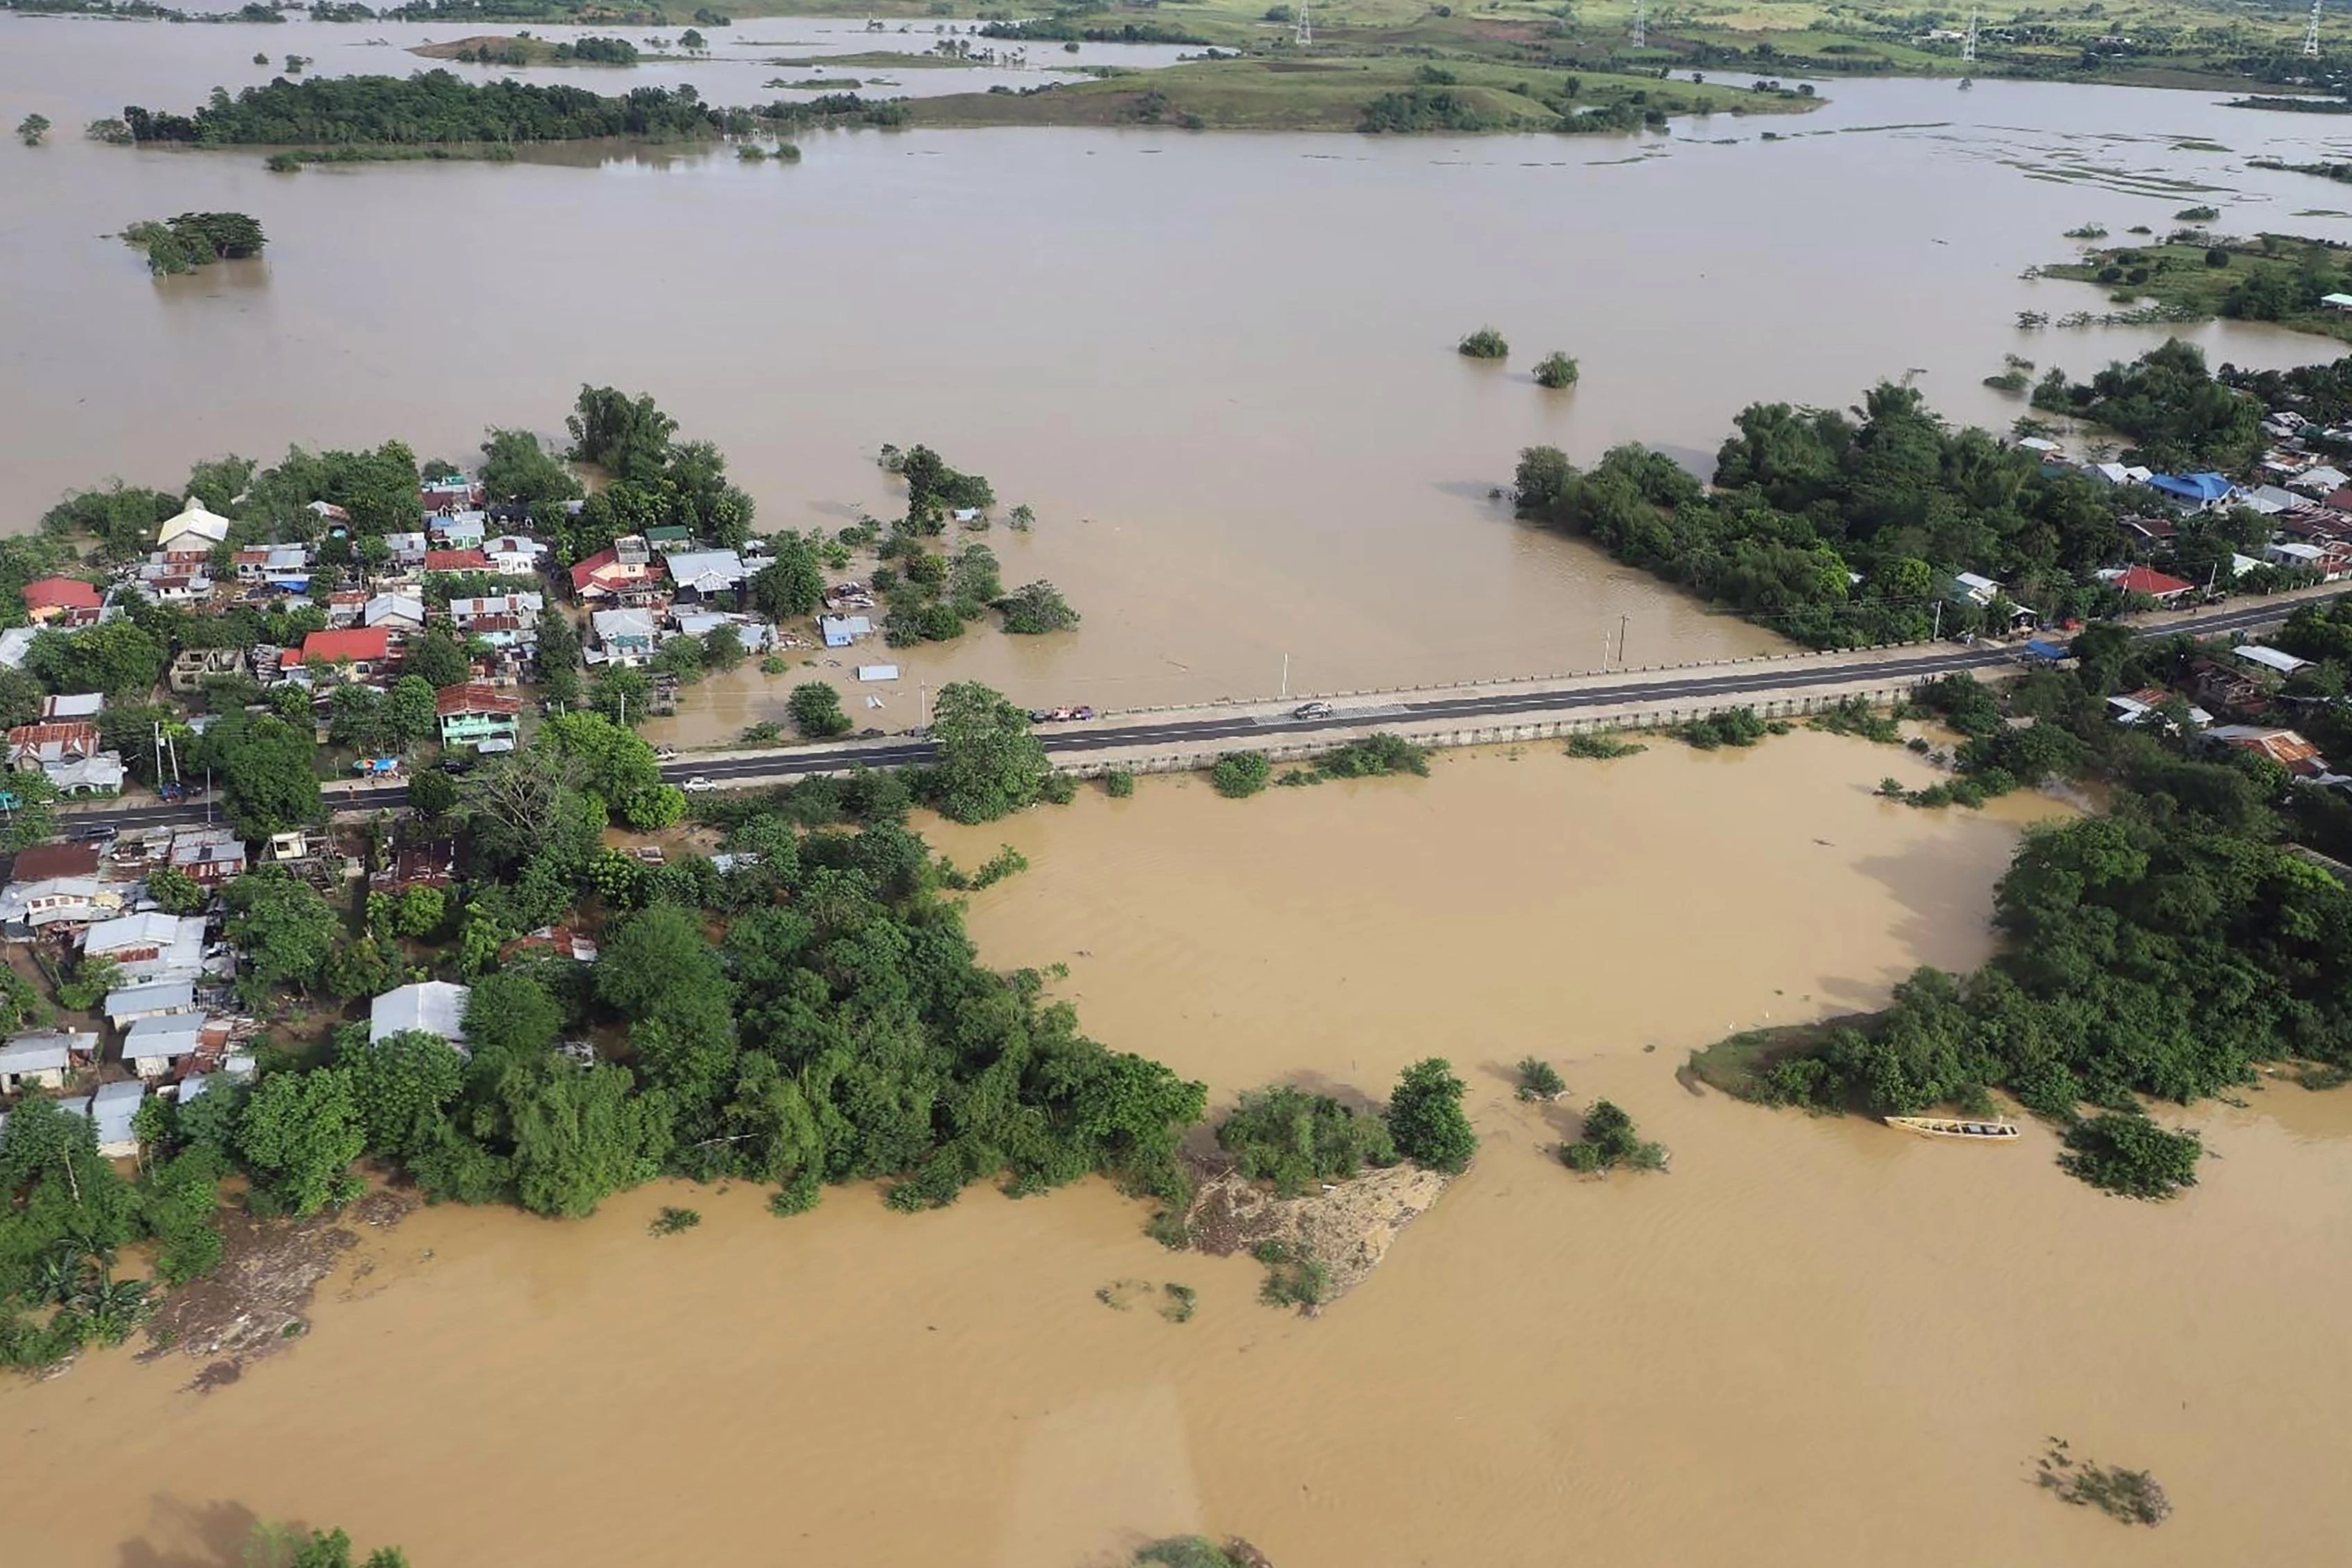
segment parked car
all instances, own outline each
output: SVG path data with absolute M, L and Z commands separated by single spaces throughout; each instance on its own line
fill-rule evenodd
M 1330 703 L 1323 701 L 1311 701 L 1297 706 L 1293 712 L 1293 717 L 1299 719 L 1320 719 L 1333 716 L 1335 710 Z
M 1095 710 L 1089 706 L 1080 706 L 1075 707 L 1066 706 L 1030 710 L 1029 716 L 1033 722 L 1040 723 L 1081 721 L 1096 717 Z
M 683 789 L 689 792 L 703 792 L 715 789 L 717 786 L 714 781 L 705 776 L 697 775 L 685 781 Z

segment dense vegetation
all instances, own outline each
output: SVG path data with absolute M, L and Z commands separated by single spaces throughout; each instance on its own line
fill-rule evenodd
M 1597 1101 L 1585 1116 L 1580 1138 L 1560 1145 L 1560 1159 L 1571 1169 L 1587 1174 L 1611 1171 L 1621 1166 L 1637 1170 L 1663 1170 L 1668 1155 L 1662 1144 L 1643 1141 L 1632 1116 L 1606 1099 Z
M 2125 554 L 2116 493 L 2078 475 L 2047 476 L 2029 455 L 2011 452 L 1982 430 L 1950 431 L 1913 389 L 1885 383 L 1871 391 L 1856 413 L 1759 403 L 1745 409 L 1718 453 L 1711 491 L 1663 455 L 1631 444 L 1612 449 L 1591 469 L 1579 469 L 1550 446 L 1523 452 L 1515 480 L 1522 514 L 1591 538 L 1612 555 L 1818 647 L 1923 639 L 1938 624 L 1948 634 L 1985 623 L 1978 606 L 1944 602 L 1951 574 L 1969 570 L 2006 583 L 2017 601 L 2052 615 L 2096 615 L 2120 607 L 2121 596 L 2093 575 Z M 2181 549 L 2200 560 L 2239 546 L 2241 522 L 2224 518 L 2188 533 Z M 2148 358 L 2168 368 L 2196 358 L 2194 348 L 2171 344 Z
M 1434 1056 L 1406 1068 L 1391 1097 L 1385 1119 L 1398 1154 L 1431 1169 L 1456 1174 L 1466 1168 L 1478 1145 L 1462 1105 L 1467 1085 L 1453 1075 L 1449 1061 Z
M 1248 1178 L 1271 1182 L 1279 1197 L 1295 1197 L 1320 1182 L 1344 1180 L 1358 1175 L 1363 1166 L 1393 1164 L 1398 1155 L 1388 1127 L 1378 1117 L 1360 1115 L 1329 1096 L 1311 1093 L 1288 1084 L 1246 1092 L 1215 1133 L 1219 1146 L 1234 1158 L 1236 1170 Z
M 243 258 L 259 255 L 268 242 L 259 223 L 249 215 L 236 213 L 189 213 L 165 222 L 144 221 L 131 225 L 124 232 L 125 242 L 144 252 L 152 272 L 159 276 L 187 272 L 222 258 Z
M 2260 427 L 2263 410 L 2254 402 L 2210 377 L 2201 350 L 2176 339 L 2127 364 L 2111 364 L 2084 383 L 2070 383 L 2063 370 L 2053 367 L 2036 388 L 2032 398 L 2036 408 L 2092 421 L 2129 436 L 2134 444 L 2124 452 L 2125 461 L 2170 472 L 2214 469 L 2233 473 L 2244 470 L 2259 455 L 2264 438 Z
M 2090 1185 L 2126 1196 L 2152 1199 L 2166 1198 L 2196 1183 L 2196 1166 L 2202 1146 L 2195 1133 L 2177 1133 L 2162 1128 L 2141 1114 L 2107 1112 L 2070 1128 L 2061 1166 Z
M 136 141 L 235 145 L 544 141 L 609 137 L 671 139 L 712 136 L 721 129 L 722 118 L 704 105 L 693 88 L 638 88 L 612 98 L 571 86 L 528 84 L 509 79 L 472 84 L 446 70 L 434 69 L 403 78 L 383 75 L 279 79 L 236 93 L 216 92 L 210 103 L 188 116 L 128 106 L 121 115 Z
M 1491 327 L 1481 327 L 1463 338 L 1457 346 L 1458 351 L 1465 358 L 1497 361 L 1507 358 L 1508 353 L 1507 342 L 1499 331 Z
M 2043 276 L 2101 285 L 2135 303 L 2120 321 L 2198 321 L 2221 318 L 2275 322 L 2307 332 L 2352 337 L 2352 321 L 2320 303 L 2325 296 L 2352 287 L 2352 253 L 2337 242 L 2266 234 L 2249 239 L 2228 238 L 2187 227 L 2161 240 L 2094 250 L 2079 261 L 2041 267 Z

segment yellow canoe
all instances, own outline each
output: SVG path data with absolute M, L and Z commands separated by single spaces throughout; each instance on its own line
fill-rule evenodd
M 2021 1135 L 2018 1124 L 2003 1119 L 1987 1119 L 1906 1116 L 1890 1116 L 1884 1119 L 1889 1125 L 1928 1136 L 1989 1140 L 2014 1139 Z

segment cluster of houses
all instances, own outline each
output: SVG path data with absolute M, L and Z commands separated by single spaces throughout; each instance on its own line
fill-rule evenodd
M 2268 520 L 2272 535 L 2259 556 L 2233 553 L 2227 570 L 2231 581 L 2262 566 L 2315 582 L 2352 577 L 2352 477 L 2326 460 L 2314 440 L 2352 444 L 2352 428 L 2320 431 L 2294 411 L 2276 411 L 2265 415 L 2262 429 L 2270 443 L 2243 484 L 2217 472 L 2164 473 L 2115 462 L 2077 462 L 2053 440 L 2024 437 L 2016 445 L 2039 455 L 2046 472 L 2075 472 L 2105 485 L 2133 489 L 2152 504 L 2125 520 L 2126 530 L 2150 554 L 2170 549 L 2184 516 L 2246 510 Z M 2147 596 L 2170 603 L 2199 588 L 2226 586 L 2219 582 L 2196 585 L 2156 572 L 2166 584 Z M 2126 564 L 2112 569 L 2111 581 L 2132 569 Z
M 572 596 L 590 609 L 591 635 L 583 657 L 592 667 L 638 667 L 651 663 L 664 643 L 676 636 L 704 637 L 721 626 L 732 626 L 745 653 L 757 656 L 777 645 L 773 630 L 764 620 L 738 611 L 750 577 L 768 562 L 758 551 L 699 548 L 683 528 L 658 528 L 616 539 L 612 547 L 568 569 Z
M 2287 723 L 2298 699 L 2282 692 L 2284 681 L 2311 662 L 2269 644 L 2246 643 L 2191 662 L 2182 691 L 2155 686 L 2105 698 L 2110 716 L 2117 725 L 2178 727 L 2184 718 L 2191 738 L 2201 746 L 2245 750 L 2277 763 L 2300 782 L 2352 789 L 2352 775 L 2338 773 L 2318 747 Z

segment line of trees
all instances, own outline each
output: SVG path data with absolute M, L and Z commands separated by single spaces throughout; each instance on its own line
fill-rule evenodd
M 183 142 L 205 145 L 257 145 L 544 141 L 613 137 L 677 139 L 717 135 L 725 122 L 690 86 L 638 88 L 610 97 L 575 87 L 513 81 L 470 82 L 444 68 L 401 78 L 385 76 L 278 78 L 233 96 L 218 89 L 205 106 L 185 115 L 127 106 L 121 116 L 136 142 Z

